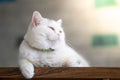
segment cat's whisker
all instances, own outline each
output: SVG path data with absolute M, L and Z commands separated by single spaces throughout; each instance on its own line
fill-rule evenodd
M 72 48 L 73 48 L 70 40 L 66 40 L 66 44 L 70 46 Z

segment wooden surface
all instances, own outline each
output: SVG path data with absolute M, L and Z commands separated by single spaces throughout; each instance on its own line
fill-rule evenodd
M 120 80 L 120 68 L 36 68 L 35 71 L 35 75 L 33 79 L 43 80 L 46 79 L 50 80 L 51 79 L 53 80 L 53 78 L 56 79 L 60 79 L 58 78 L 64 79 L 62 78 L 66 79 L 70 79 L 68 80 L 73 79 L 71 80 L 75 79 L 80 80 L 78 79 L 83 80 Z M 14 80 L 18 79 L 21 80 L 25 78 L 21 75 L 19 68 L 11 67 L 6 68 L 8 67 L 5 68 L 0 68 L 0 80 L 6 80 L 4 79 L 8 80 L 9 79 Z

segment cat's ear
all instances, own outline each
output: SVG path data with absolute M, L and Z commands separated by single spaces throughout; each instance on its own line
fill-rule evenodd
M 39 12 L 38 11 L 34 11 L 32 17 L 32 24 L 33 26 L 37 26 L 39 23 L 40 25 L 40 23 L 43 19 L 43 18 Z
M 59 23 L 61 26 L 62 22 L 62 19 L 60 19 L 56 22 Z

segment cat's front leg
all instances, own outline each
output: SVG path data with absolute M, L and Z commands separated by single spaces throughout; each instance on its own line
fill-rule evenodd
M 33 64 L 26 59 L 20 59 L 19 62 L 20 69 L 24 77 L 28 79 L 32 78 L 34 75 L 34 68 Z

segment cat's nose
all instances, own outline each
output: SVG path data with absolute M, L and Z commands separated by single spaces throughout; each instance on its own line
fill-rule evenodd
M 58 32 L 57 36 L 59 37 L 60 35 Z

